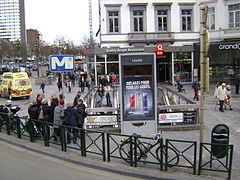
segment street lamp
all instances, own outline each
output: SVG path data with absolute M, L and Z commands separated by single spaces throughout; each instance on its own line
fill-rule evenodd
M 209 42 L 209 37 L 208 30 L 206 30 L 206 23 L 208 8 L 209 7 L 205 6 L 200 8 L 200 52 L 200 74 L 201 86 L 200 105 L 199 119 L 200 127 L 200 132 L 199 141 L 202 142 L 203 142 L 203 138 L 204 122 L 204 108 L 205 92 L 208 92 L 209 90 L 209 58 L 206 56 L 208 56 Z

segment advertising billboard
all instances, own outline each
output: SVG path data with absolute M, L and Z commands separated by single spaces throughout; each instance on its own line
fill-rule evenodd
M 151 53 L 134 53 L 130 54 L 124 54 L 120 55 L 120 82 L 121 104 L 122 132 L 129 134 L 134 133 L 138 133 L 144 135 L 148 134 L 148 132 L 152 133 L 156 133 L 156 123 L 157 121 L 156 116 L 157 112 L 156 105 L 156 73 L 155 69 L 156 63 L 155 58 L 156 60 L 155 54 Z

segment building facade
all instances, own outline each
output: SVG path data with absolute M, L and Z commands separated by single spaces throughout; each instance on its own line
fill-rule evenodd
M 163 51 L 163 55 L 157 55 L 157 78 L 158 82 L 167 82 L 172 83 L 179 79 L 184 82 L 192 82 L 194 77 L 199 75 L 199 42 L 200 20 L 200 7 L 204 5 L 208 5 L 208 13 L 207 28 L 209 29 L 211 45 L 209 54 L 210 60 L 210 80 L 217 81 L 220 73 L 224 76 L 234 71 L 234 76 L 239 68 L 240 60 L 239 55 L 235 56 L 222 56 L 226 51 L 230 54 L 230 46 L 239 41 L 240 29 L 240 0 L 164 0 L 166 1 L 154 0 L 150 1 L 146 0 L 131 0 L 127 1 L 123 0 L 99 0 L 100 8 L 100 47 L 89 49 L 87 53 L 89 68 L 97 76 L 112 73 L 118 74 L 118 66 L 119 62 L 118 55 L 122 53 L 143 52 L 149 52 L 156 53 L 156 49 Z M 217 45 L 230 45 L 219 49 L 215 50 Z M 227 71 L 225 66 L 231 67 L 236 69 Z M 233 58 L 230 63 L 229 58 Z
M 10 41 L 14 41 L 18 40 L 21 41 L 22 54 L 22 58 L 26 59 L 26 38 L 25 19 L 24 0 L 0 0 L 0 39 L 6 39 Z

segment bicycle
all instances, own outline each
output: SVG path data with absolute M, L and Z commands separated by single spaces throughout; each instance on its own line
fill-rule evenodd
M 168 154 L 168 166 L 170 166 L 177 165 L 179 162 L 179 155 L 177 151 L 171 147 L 167 147 L 161 143 L 162 136 L 162 132 L 158 134 L 152 139 L 155 141 L 151 143 L 147 142 L 140 141 L 139 138 L 141 138 L 141 135 L 135 134 L 131 135 L 134 137 L 136 137 L 136 144 L 135 146 L 137 154 L 136 155 L 137 158 L 136 159 L 137 162 L 141 161 L 143 159 L 147 159 L 147 154 L 150 153 L 153 148 L 156 147 L 155 154 L 156 154 L 156 158 L 159 162 L 159 163 L 163 162 L 164 166 L 166 162 L 162 161 L 161 160 L 161 147 L 163 151 L 163 158 L 165 157 L 166 159 L 166 154 Z M 122 159 L 129 163 L 130 163 L 131 154 L 132 154 L 131 152 L 133 152 L 133 155 L 132 157 L 134 157 L 135 153 L 134 155 L 134 150 L 131 151 L 130 146 L 134 147 L 134 141 L 131 142 L 130 136 L 128 139 L 122 140 L 122 144 L 120 144 L 119 151 L 119 153 Z M 168 150 L 167 152 L 165 151 Z

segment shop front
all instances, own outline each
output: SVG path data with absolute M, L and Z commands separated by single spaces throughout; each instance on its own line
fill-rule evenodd
M 185 83 L 188 82 L 192 82 L 193 78 L 193 46 L 187 46 L 175 47 L 168 44 L 163 44 L 164 50 L 160 55 L 156 55 L 156 63 L 157 83 L 168 83 L 173 84 L 177 81 L 180 80 Z M 156 53 L 156 47 L 150 46 L 144 47 L 119 48 L 96 48 L 93 50 L 87 50 L 87 57 L 88 71 L 96 77 L 96 85 L 99 78 L 104 75 L 114 74 L 113 73 L 119 77 L 119 54 L 140 53 Z
M 210 83 L 215 83 L 221 81 L 222 81 L 228 84 L 234 84 L 234 82 L 236 78 L 240 72 L 240 40 L 238 41 L 230 42 L 226 42 L 214 43 L 210 44 L 208 56 L 209 56 L 209 79 Z M 199 64 L 199 53 L 196 53 L 196 64 Z M 199 52 L 199 45 L 197 45 L 196 48 L 196 52 Z

